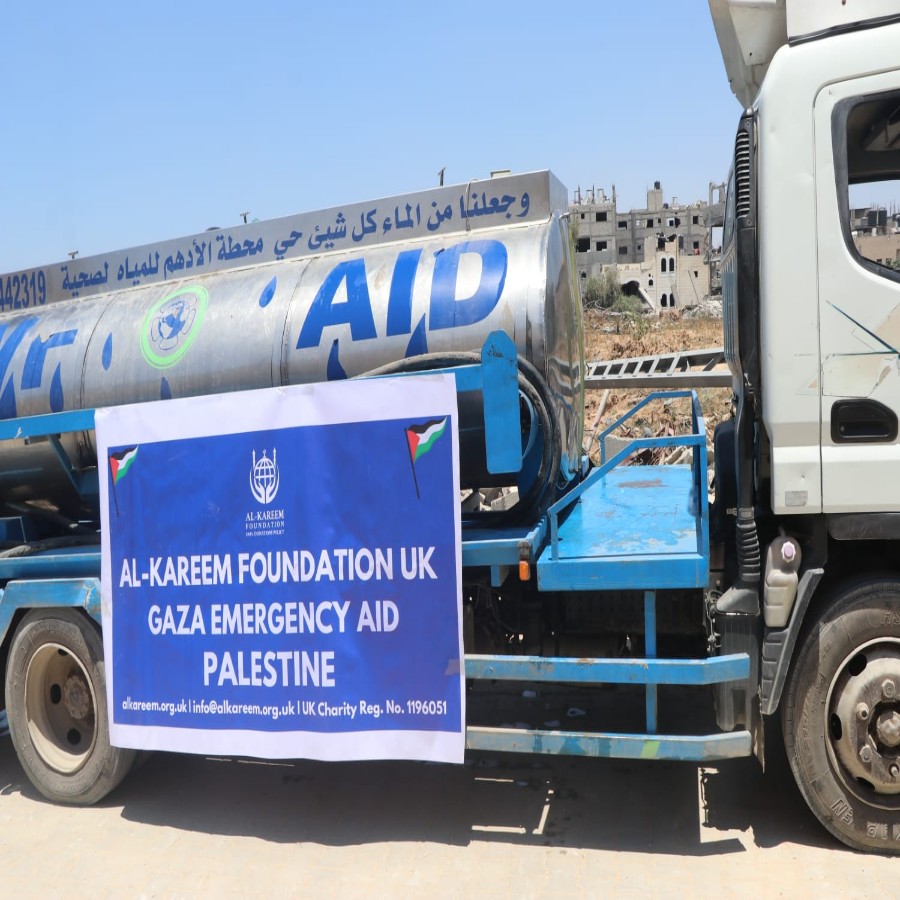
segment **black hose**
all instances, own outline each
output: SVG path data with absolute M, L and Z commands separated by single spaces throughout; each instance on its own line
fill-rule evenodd
M 512 509 L 500 512 L 470 514 L 466 520 L 476 522 L 488 520 L 495 524 L 504 524 L 538 520 L 554 501 L 562 450 L 562 440 L 558 422 L 553 414 L 553 401 L 545 380 L 534 365 L 518 355 L 517 359 L 519 391 L 529 400 L 541 426 L 542 446 L 541 460 L 538 472 L 527 493 L 523 495 Z M 359 377 L 367 377 L 433 370 L 481 363 L 481 354 L 476 352 L 456 352 L 452 353 L 429 353 L 397 361 L 370 371 Z

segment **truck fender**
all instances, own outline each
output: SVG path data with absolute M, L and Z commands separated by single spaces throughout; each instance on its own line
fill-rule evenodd
M 762 650 L 760 689 L 761 713 L 766 716 L 774 714 L 778 708 L 801 626 L 807 609 L 814 592 L 824 574 L 824 568 L 812 568 L 805 571 L 800 578 L 797 595 L 788 625 L 782 629 L 766 629 Z
M 34 608 L 82 608 L 99 624 L 101 615 L 100 584 L 99 578 L 83 578 L 36 579 L 9 582 L 0 594 L 0 647 L 5 644 L 9 635 L 10 627 L 17 612 Z

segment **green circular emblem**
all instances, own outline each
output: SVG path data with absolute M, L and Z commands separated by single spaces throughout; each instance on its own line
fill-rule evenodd
M 152 306 L 145 316 L 141 337 L 141 347 L 144 358 L 153 367 L 163 369 L 173 365 L 184 356 L 194 341 L 199 331 L 207 308 L 208 294 L 206 289 L 197 284 L 183 287 L 168 295 Z

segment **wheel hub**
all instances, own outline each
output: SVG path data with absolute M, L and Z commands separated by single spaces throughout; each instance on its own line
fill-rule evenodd
M 71 774 L 79 770 L 88 759 L 97 737 L 96 708 L 95 700 L 88 676 L 81 661 L 65 647 L 54 643 L 45 643 L 36 649 L 29 662 L 26 673 L 25 700 L 28 728 L 33 746 L 45 764 L 58 772 Z
M 83 676 L 80 672 L 69 675 L 66 680 L 63 693 L 64 701 L 68 712 L 75 720 L 82 720 L 87 717 L 91 709 L 91 695 L 87 684 Z
M 878 741 L 886 747 L 891 748 L 896 748 L 900 743 L 900 712 L 896 709 L 885 710 L 878 718 L 876 732 Z
M 858 649 L 839 669 L 831 686 L 829 708 L 829 730 L 832 749 L 839 764 L 852 778 L 884 794 L 900 794 L 900 699 L 897 695 L 900 687 L 900 641 L 886 640 Z

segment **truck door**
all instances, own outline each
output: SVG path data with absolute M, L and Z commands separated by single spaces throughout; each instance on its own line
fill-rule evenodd
M 900 411 L 900 216 L 900 72 L 892 71 L 829 85 L 819 92 L 815 104 L 818 285 L 821 366 L 820 375 L 823 510 L 827 513 L 858 513 L 900 510 L 900 441 L 897 434 Z

